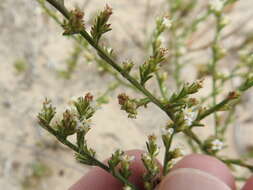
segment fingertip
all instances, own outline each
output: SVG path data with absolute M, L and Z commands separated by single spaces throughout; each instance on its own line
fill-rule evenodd
M 253 190 L 253 175 L 252 177 L 248 179 L 246 183 L 242 189 L 243 190 Z
M 197 169 L 212 175 L 219 179 L 229 186 L 232 190 L 234 190 L 236 189 L 235 185 L 235 181 L 228 167 L 223 163 L 217 159 L 213 157 L 206 155 L 196 154 L 192 154 L 187 156 L 186 156 L 181 160 L 174 166 L 172 171 L 174 171 L 180 168 L 190 168 Z
M 222 181 L 214 176 L 206 172 L 202 171 L 198 169 L 188 168 L 180 168 L 171 172 L 164 178 L 159 186 L 158 190 L 186 190 L 184 189 L 191 190 L 231 190 L 231 188 L 226 184 Z
M 98 167 L 93 167 L 87 174 L 82 177 L 73 185 L 68 189 L 71 190 L 99 190 L 103 189 L 108 190 L 117 190 L 121 187 L 121 183 L 117 180 L 116 180 L 107 172 Z
M 89 190 L 99 190 L 103 189 L 104 190 L 117 190 L 121 188 L 122 188 L 122 183 L 118 181 L 120 180 L 115 179 L 112 175 L 102 169 L 98 167 L 94 167 L 84 176 L 76 183 L 71 187 L 70 186 L 69 190 L 84 190 L 82 189 Z M 144 151 L 135 149 L 137 150 L 132 150 L 126 151 L 127 156 L 128 155 L 136 157 L 135 158 L 131 163 L 130 167 L 132 174 L 129 179 L 130 182 L 136 185 L 139 189 L 143 189 L 144 187 L 143 188 L 142 176 L 145 171 L 145 168 L 142 163 L 141 156 L 142 155 Z M 105 160 L 104 163 L 107 163 L 107 160 Z

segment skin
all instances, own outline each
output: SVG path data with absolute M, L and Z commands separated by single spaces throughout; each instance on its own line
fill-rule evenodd
M 185 189 L 190 190 L 199 190 L 201 189 L 210 190 L 214 189 L 219 190 L 236 190 L 234 178 L 229 170 L 225 164 L 213 157 L 205 155 L 196 154 L 192 154 L 185 157 L 176 164 L 168 175 L 162 179 L 162 181 L 156 189 L 157 190 L 181 190 Z M 116 179 L 108 173 L 97 167 L 94 167 L 84 176 L 73 185 L 69 190 L 122 190 L 122 184 Z M 142 180 L 142 176 L 145 171 L 144 167 L 141 160 L 141 155 L 144 151 L 136 150 L 126 151 L 128 155 L 135 156 L 135 160 L 131 164 L 131 168 L 132 174 L 130 178 L 130 182 L 136 185 L 140 190 L 144 190 Z M 243 190 L 253 190 L 253 177 L 251 177 L 246 183 L 242 189 Z

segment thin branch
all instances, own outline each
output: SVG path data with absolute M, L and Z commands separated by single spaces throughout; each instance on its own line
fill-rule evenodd
M 144 87 L 134 78 L 131 76 L 126 72 L 111 58 L 102 50 L 102 48 L 95 43 L 90 35 L 84 30 L 80 32 L 80 35 L 87 40 L 87 41 L 97 52 L 99 56 L 103 59 L 117 71 L 134 86 L 140 91 L 148 97 L 151 101 L 152 102 L 162 109 L 173 121 L 174 119 L 174 115 L 168 110 L 167 110 L 165 106 Z M 63 6 L 54 0 L 47 0 L 50 4 L 54 6 L 57 10 L 63 14 L 65 18 L 69 19 L 70 18 L 70 14 L 68 10 Z

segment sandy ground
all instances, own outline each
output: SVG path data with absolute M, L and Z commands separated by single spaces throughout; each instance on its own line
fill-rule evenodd
M 104 92 L 113 79 L 105 75 L 99 75 L 94 64 L 80 62 L 71 80 L 64 80 L 57 75 L 57 70 L 64 67 L 64 63 L 72 49 L 73 44 L 71 40 L 61 36 L 61 28 L 45 15 L 34 0 L 0 0 L 0 144 L 0 187 L 10 190 L 22 190 L 25 181 L 35 185 L 30 189 L 53 189 L 57 190 L 66 189 L 82 175 L 86 172 L 87 168 L 75 162 L 72 152 L 55 142 L 53 138 L 38 127 L 36 116 L 40 109 L 42 101 L 46 97 L 50 98 L 56 106 L 62 109 L 67 103 L 70 97 L 91 91 L 94 95 Z M 159 134 L 159 127 L 165 124 L 167 117 L 153 105 L 142 111 L 136 120 L 128 119 L 125 113 L 120 110 L 116 97 L 119 92 L 125 91 L 134 92 L 121 88 L 113 93 L 109 104 L 105 105 L 96 114 L 93 121 L 94 127 L 88 135 L 88 143 L 98 152 L 98 158 L 103 159 L 109 156 L 117 147 L 123 150 L 137 148 L 144 149 L 146 136 L 151 133 Z M 142 43 L 145 38 L 145 31 L 149 32 L 153 23 L 152 16 L 161 13 L 164 1 L 151 1 L 148 10 L 153 10 L 147 14 L 147 0 L 131 1 L 102 0 L 84 1 L 68 1 L 70 7 L 79 2 L 86 9 L 86 18 L 90 17 L 98 9 L 102 9 L 106 2 L 114 8 L 114 13 L 112 20 L 114 31 L 107 35 L 109 39 L 113 39 L 111 46 L 121 55 L 120 59 L 130 58 L 137 62 L 141 62 L 145 56 L 144 52 L 136 45 L 136 41 Z M 235 18 L 247 18 L 253 6 L 252 0 L 243 0 L 238 7 Z M 23 73 L 18 75 L 13 65 L 17 59 L 26 59 L 29 68 Z M 33 179 L 34 166 L 39 166 L 48 171 L 39 179 Z M 204 137 L 207 132 L 203 132 Z

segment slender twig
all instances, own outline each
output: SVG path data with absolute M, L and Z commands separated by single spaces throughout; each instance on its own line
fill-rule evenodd
M 220 26 L 221 24 L 222 15 L 221 14 L 217 14 L 216 16 L 215 14 L 216 20 L 216 31 L 215 36 L 213 41 L 212 50 L 212 61 L 211 65 L 212 81 L 212 89 L 213 95 L 212 93 L 213 101 L 213 105 L 216 105 L 217 99 L 216 93 L 215 93 L 217 90 L 217 65 L 220 59 L 219 56 L 220 51 L 218 46 L 220 45 L 218 44 L 220 40 L 221 32 L 223 27 Z M 216 112 L 214 112 L 214 116 L 215 134 L 217 137 L 218 133 L 218 116 Z
M 197 120 L 199 120 L 199 121 L 203 119 L 209 115 L 215 112 L 216 112 L 226 105 L 231 99 L 228 97 L 226 98 L 219 103 L 208 109 L 198 116 Z
M 231 164 L 246 168 L 252 172 L 253 172 L 253 166 L 242 161 L 243 160 L 233 159 L 224 159 L 218 156 L 216 156 L 216 158 L 223 162 L 227 164 Z M 193 131 L 189 130 L 185 132 L 185 134 L 195 141 L 199 146 L 202 151 L 203 152 L 207 154 L 210 154 L 203 148 L 202 143 L 200 139 L 198 137 Z
M 134 86 L 148 98 L 152 102 L 165 112 L 174 122 L 175 116 L 173 112 L 168 109 L 160 100 L 155 97 L 143 86 L 133 77 L 131 76 L 120 67 L 99 45 L 93 41 L 92 37 L 84 30 L 80 32 L 80 34 L 97 52 L 100 57 L 117 71 Z M 203 113 L 196 119 L 200 121 L 212 113 L 216 112 L 230 101 L 231 97 L 228 97 L 222 101 L 218 104 L 214 104 L 211 108 L 203 112 Z M 64 144 L 72 149 L 77 152 L 79 152 L 78 147 L 74 145 L 66 139 L 60 138 L 55 130 L 49 127 L 45 127 L 49 132 L 56 136 L 56 138 Z M 46 0 L 59 11 L 68 19 L 70 18 L 70 14 L 66 8 L 56 0 Z M 190 130 L 185 130 L 185 134 L 193 139 L 199 146 L 203 152 L 208 153 L 204 150 L 202 141 L 198 137 L 197 135 Z M 240 163 L 235 160 L 231 159 L 229 160 L 222 160 L 223 162 L 237 165 L 248 168 L 252 171 L 253 166 L 251 166 L 241 162 Z M 137 189 L 118 173 L 112 174 L 123 183 L 128 185 L 134 189 Z M 95 164 L 108 171 L 108 167 L 99 161 L 94 158 L 89 158 L 93 160 Z M 220 35 L 216 35 L 217 41 Z
M 92 156 L 88 154 L 83 151 L 82 150 L 81 154 L 83 154 L 90 160 L 91 160 L 93 164 L 101 168 L 110 173 L 115 177 L 120 180 L 123 184 L 125 184 L 129 186 L 134 190 L 138 190 L 137 188 L 121 175 L 120 176 L 119 172 L 113 171 L 115 172 L 111 172 L 109 167 Z M 45 129 L 50 133 L 54 135 L 60 142 L 68 147 L 77 153 L 79 153 L 80 154 L 79 148 L 75 145 L 69 141 L 65 138 L 64 138 L 55 130 L 52 127 L 45 123 L 41 123 L 41 127 L 42 125 L 44 129 Z
M 159 90 L 161 95 L 164 100 L 168 100 L 168 95 L 166 89 L 164 87 L 163 81 L 161 79 L 160 75 L 158 71 L 156 71 L 155 74 L 156 80 L 158 84 Z
M 173 139 L 175 135 L 175 131 L 171 136 L 168 143 L 167 147 L 165 148 L 165 152 L 163 162 L 163 175 L 165 176 L 167 173 L 166 168 L 167 162 L 172 158 L 169 158 L 169 153 L 172 143 Z
M 246 163 L 241 160 L 235 159 L 221 159 L 221 158 L 219 159 L 225 163 L 230 164 L 231 164 L 246 168 L 250 170 L 252 173 L 253 171 L 253 166 Z
M 249 17 L 240 23 L 239 22 L 238 27 L 236 27 L 232 30 L 221 37 L 221 40 L 225 40 L 235 34 L 238 34 L 241 29 L 247 26 L 251 21 L 251 19 L 253 15 L 251 14 Z M 208 48 L 212 45 L 213 41 L 211 41 L 207 43 L 198 47 L 193 48 L 189 48 L 189 51 L 192 52 L 197 51 L 204 50 Z
M 131 85 L 120 78 L 116 72 L 108 68 L 103 62 L 104 61 L 100 59 L 96 56 L 92 55 L 92 53 L 88 47 L 86 46 L 89 44 L 85 44 L 80 41 L 80 38 L 77 37 L 72 35 L 73 36 L 70 36 L 75 42 L 77 44 L 81 47 L 85 48 L 86 51 L 82 53 L 87 61 L 92 61 L 94 60 L 98 65 L 100 67 L 105 71 L 112 75 L 115 79 L 117 81 L 121 84 L 134 90 L 136 90 L 136 88 Z M 48 15 L 58 24 L 61 25 L 64 23 L 57 17 L 58 16 L 46 6 L 44 0 L 37 0 L 41 7 L 46 13 Z M 86 1 L 89 2 L 89 1 L 90 0 Z M 85 6 L 87 6 L 86 4 Z
M 167 115 L 173 120 L 174 118 L 173 114 L 168 110 L 166 108 L 159 100 L 155 97 L 143 86 L 134 78 L 131 76 L 120 67 L 113 59 L 108 56 L 98 44 L 94 42 L 91 36 L 84 30 L 80 32 L 80 35 L 87 40 L 87 41 L 97 52 L 99 56 L 103 59 L 117 71 L 134 86 L 140 91 L 144 94 L 155 104 L 163 110 L 164 110 Z M 65 18 L 69 19 L 70 18 L 70 14 L 68 10 L 63 6 L 61 4 L 54 0 L 47 0 L 50 4 L 54 6 L 57 10 L 63 14 Z

